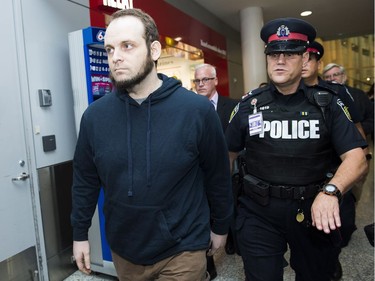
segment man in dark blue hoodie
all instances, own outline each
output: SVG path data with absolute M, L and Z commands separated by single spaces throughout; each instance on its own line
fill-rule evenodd
M 137 8 L 115 12 L 105 34 L 105 46 L 115 91 L 92 103 L 82 116 L 78 141 L 74 157 L 74 171 L 72 192 L 73 206 L 71 218 L 73 229 L 73 252 L 79 269 L 86 273 L 90 272 L 88 231 L 101 187 L 104 191 L 104 209 L 106 234 L 119 280 L 206 280 L 205 254 L 208 248 L 211 255 L 225 245 L 233 208 L 229 163 L 224 135 L 216 112 L 207 99 L 183 88 L 179 81 L 157 73 L 156 63 L 161 53 L 158 30 L 152 18 Z

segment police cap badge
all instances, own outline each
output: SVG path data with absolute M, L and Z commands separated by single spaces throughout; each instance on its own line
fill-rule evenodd
M 271 21 L 265 24 L 261 30 L 260 34 L 261 38 L 266 44 L 265 49 L 265 53 L 268 54 L 278 52 L 292 52 L 294 53 L 305 52 L 307 47 L 310 42 L 314 41 L 316 34 L 316 30 L 312 25 L 305 21 L 300 19 L 294 18 L 280 18 Z

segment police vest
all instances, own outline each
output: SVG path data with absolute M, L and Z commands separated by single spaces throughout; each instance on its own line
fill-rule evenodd
M 330 133 L 326 125 L 325 118 L 325 107 L 317 105 L 313 98 L 307 98 L 308 93 L 305 93 L 306 97 L 297 105 L 289 106 L 281 106 L 275 103 L 272 93 L 269 89 L 264 89 L 248 96 L 244 100 L 249 106 L 249 114 L 253 113 L 253 99 L 256 99 L 256 105 L 258 112 L 262 112 L 263 118 L 263 133 L 251 136 L 247 134 L 245 146 L 246 146 L 246 159 L 247 169 L 249 173 L 270 183 L 276 184 L 295 185 L 304 185 L 321 182 L 325 180 L 326 175 L 329 170 L 333 152 L 330 140 Z M 308 91 L 318 91 L 313 88 Z

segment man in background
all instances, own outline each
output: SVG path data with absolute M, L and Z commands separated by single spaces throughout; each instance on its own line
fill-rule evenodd
M 344 85 L 348 90 L 348 91 L 352 96 L 358 111 L 361 115 L 361 124 L 363 128 L 365 135 L 367 136 L 372 134 L 374 130 L 374 108 L 368 96 L 365 92 L 360 89 L 346 85 L 347 81 L 347 76 L 346 71 L 344 67 L 338 64 L 334 63 L 330 63 L 325 66 L 323 70 L 323 79 L 327 81 L 335 82 Z
M 309 59 L 307 63 L 303 65 L 302 76 L 306 85 L 311 86 L 319 85 L 336 91 L 339 99 L 343 102 L 351 116 L 353 122 L 365 140 L 365 134 L 360 121 L 363 119 L 363 115 L 358 112 L 355 102 L 350 94 L 343 85 L 322 80 L 319 76 L 319 71 L 323 65 L 321 60 L 324 54 L 324 47 L 318 42 L 315 41 L 310 43 L 307 49 L 309 53 Z M 356 200 L 351 189 L 343 197 L 340 207 L 340 215 L 342 222 L 340 229 L 341 237 L 342 237 L 341 248 L 347 246 L 351 238 L 352 234 L 357 228 L 355 222 L 355 204 Z M 339 258 L 340 251 L 338 251 L 334 272 L 331 280 L 334 281 L 340 280 L 342 276 L 342 267 Z M 332 166 L 332 172 L 333 174 L 341 161 L 338 155 L 334 155 Z M 364 149 L 365 154 L 369 153 L 367 148 Z
M 222 126 L 224 133 L 228 125 L 231 113 L 235 106 L 237 105 L 238 101 L 225 96 L 219 95 L 215 87 L 218 85 L 218 79 L 216 75 L 216 68 L 209 64 L 201 64 L 196 66 L 195 71 L 195 78 L 193 81 L 195 85 L 196 92 L 200 95 L 205 96 L 209 99 L 214 106 L 216 111 L 219 116 Z
M 323 70 L 323 80 L 329 81 L 345 85 L 348 93 L 352 98 L 357 109 L 357 111 L 360 115 L 359 119 L 366 139 L 367 136 L 373 134 L 374 128 L 374 108 L 373 104 L 368 97 L 368 95 L 361 90 L 357 88 L 351 87 L 347 85 L 346 86 L 347 78 L 346 72 L 344 67 L 338 64 L 334 63 L 330 63 L 325 66 Z M 361 181 L 355 184 L 355 185 L 352 189 L 354 195 L 356 199 L 356 203 L 360 202 L 362 191 L 363 185 L 366 178 L 364 176 Z M 372 155 L 367 152 L 366 156 L 369 161 L 372 157 Z
M 196 92 L 200 95 L 207 97 L 213 105 L 219 117 L 222 127 L 224 133 L 229 122 L 231 112 L 236 105 L 237 101 L 227 97 L 218 94 L 216 87 L 218 84 L 218 80 L 215 67 L 209 64 L 200 64 L 195 67 L 194 79 L 193 82 L 195 85 Z M 231 229 L 228 233 L 227 242 L 226 240 L 225 250 L 227 254 L 234 254 L 235 248 L 234 229 Z M 207 256 L 207 270 L 210 275 L 212 281 L 217 275 L 216 267 L 215 265 L 213 256 Z

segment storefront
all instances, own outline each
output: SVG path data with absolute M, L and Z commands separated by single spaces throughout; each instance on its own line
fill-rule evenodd
M 208 63 L 216 66 L 219 83 L 217 87 L 219 94 L 229 96 L 228 66 L 227 61 L 226 41 L 225 37 L 211 29 L 205 25 L 184 13 L 162 0 L 152 0 L 154 1 L 142 0 L 125 1 L 117 0 L 90 0 L 90 14 L 91 26 L 105 28 L 110 15 L 118 9 L 131 7 L 142 9 L 153 17 L 158 27 L 163 47 L 163 54 L 159 61 L 158 71 L 181 80 L 183 84 L 186 88 L 193 89 L 193 85 L 191 81 L 194 73 L 194 66 L 201 63 Z

